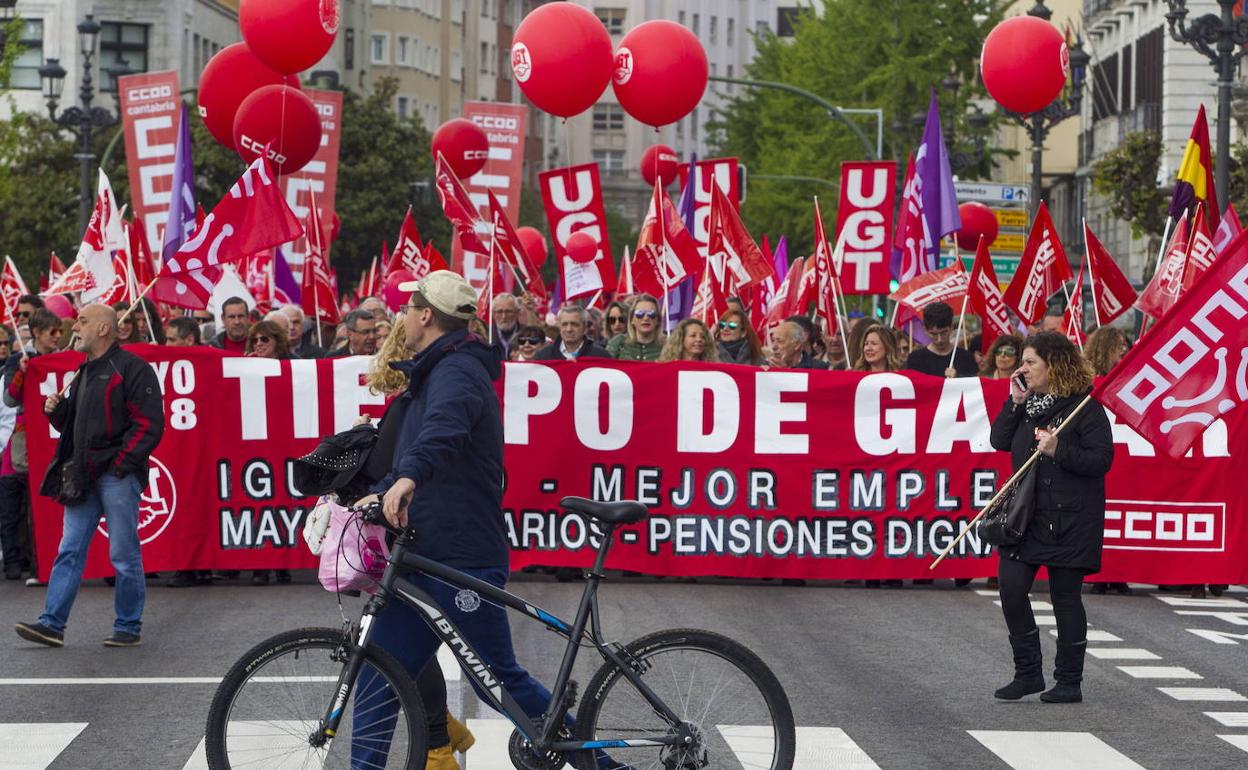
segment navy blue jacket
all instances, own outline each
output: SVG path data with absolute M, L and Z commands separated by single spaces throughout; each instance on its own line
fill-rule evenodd
M 509 563 L 509 550 L 502 513 L 503 473 L 503 435 L 500 406 L 493 384 L 503 370 L 496 350 L 463 329 L 443 336 L 411 360 L 391 364 L 409 376 L 409 388 L 398 398 L 408 400 L 395 450 L 393 471 L 373 488 L 382 494 L 399 478 L 410 478 L 416 486 L 408 512 L 408 527 L 416 533 L 416 553 L 457 568 L 507 567 Z

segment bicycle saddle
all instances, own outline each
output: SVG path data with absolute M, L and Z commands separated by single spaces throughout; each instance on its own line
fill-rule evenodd
M 647 508 L 640 502 L 628 500 L 613 502 L 596 501 L 580 497 L 570 496 L 564 498 L 559 502 L 563 508 L 580 513 L 613 524 L 627 524 L 642 520 L 649 514 Z

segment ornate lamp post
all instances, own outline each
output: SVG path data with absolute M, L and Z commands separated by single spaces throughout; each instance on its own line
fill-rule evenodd
M 56 58 L 49 58 L 39 70 L 50 117 L 56 124 L 69 130 L 78 139 L 79 151 L 73 156 L 81 162 L 80 230 L 85 231 L 92 212 L 94 195 L 91 171 L 95 158 L 92 148 L 95 131 L 117 124 L 118 117 L 105 108 L 92 105 L 95 94 L 93 82 L 93 65 L 100 26 L 89 13 L 77 26 L 83 65 L 78 104 L 71 106 L 58 115 L 57 111 L 67 73 Z
M 1217 0 L 1221 14 L 1208 13 L 1187 22 L 1187 0 L 1168 0 L 1169 11 L 1166 16 L 1171 36 L 1177 42 L 1188 44 L 1209 59 L 1218 75 L 1217 86 L 1218 104 L 1216 134 L 1215 180 L 1219 195 L 1218 214 L 1224 212 L 1229 193 L 1229 158 L 1232 90 L 1235 72 L 1244 53 L 1242 46 L 1248 43 L 1248 18 L 1234 15 L 1236 0 Z

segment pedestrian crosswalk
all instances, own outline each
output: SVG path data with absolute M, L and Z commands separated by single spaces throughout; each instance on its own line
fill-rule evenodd
M 1014 770 L 1073 770 L 1093 767 L 1102 770 L 1141 770 L 1144 766 L 1132 756 L 1132 750 L 1120 733 L 1107 740 L 1090 732 L 967 730 L 965 734 L 974 740 L 967 745 L 982 747 L 983 758 L 977 761 L 972 753 L 964 758 L 967 766 L 983 766 L 993 757 Z M 0 723 L 0 766 L 7 770 L 42 770 L 51 766 L 75 741 L 91 741 L 91 726 L 87 723 Z M 794 770 L 879 770 L 880 765 L 857 741 L 869 742 L 874 738 L 868 731 L 825 726 L 798 726 Z M 468 719 L 467 724 L 478 740 L 472 749 L 459 757 L 464 770 L 512 770 L 507 748 L 513 727 L 504 719 Z M 769 740 L 763 727 L 718 726 L 735 757 L 711 767 L 738 767 L 737 761 L 753 756 L 760 742 Z M 1205 712 L 1220 724 L 1222 729 L 1248 727 L 1248 710 Z M 1245 753 L 1244 762 L 1248 767 L 1248 734 L 1222 734 L 1217 737 Z M 202 740 L 183 766 L 183 770 L 201 770 L 207 767 Z M 293 734 L 304 732 L 304 725 L 291 725 Z M 272 735 L 271 724 L 265 724 L 264 734 Z M 1148 754 L 1141 750 L 1139 759 L 1144 762 Z M 741 761 L 740 766 L 751 767 L 747 761 Z

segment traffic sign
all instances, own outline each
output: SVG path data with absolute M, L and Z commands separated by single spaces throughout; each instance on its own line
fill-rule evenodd
M 1018 209 L 995 208 L 993 211 L 1000 227 L 1026 229 L 1029 225 L 1027 211 Z
M 1025 205 L 1029 198 L 1029 190 L 1027 186 L 1015 185 L 987 182 L 959 182 L 954 182 L 955 194 L 959 200 L 968 200 Z
M 1019 264 L 1021 260 L 1021 256 L 1001 256 L 993 255 L 991 259 L 999 284 L 1003 290 L 1009 284 L 1017 270 Z M 965 268 L 969 273 L 972 268 L 974 261 L 973 255 L 962 254 L 961 257 Z M 937 267 L 944 268 L 952 264 L 952 257 L 946 253 L 940 256 Z
M 996 239 L 990 247 L 990 251 L 1013 252 L 1022 252 L 1025 245 L 1025 238 L 1022 234 L 1008 233 L 999 233 Z

